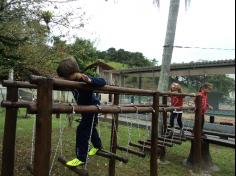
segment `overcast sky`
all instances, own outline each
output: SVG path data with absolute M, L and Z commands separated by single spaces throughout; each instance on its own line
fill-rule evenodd
M 86 18 L 88 18 L 88 22 L 82 30 L 70 30 L 70 36 L 74 35 L 95 41 L 95 47 L 101 51 L 106 50 L 111 47 L 118 49 L 122 48 L 128 51 L 137 52 L 142 52 L 147 58 L 151 59 L 156 58 L 161 63 L 167 21 L 169 5 L 169 0 L 160 0 L 160 10 L 153 4 L 153 0 L 81 0 L 64 4 L 63 9 L 76 12 L 75 7 L 81 6 L 86 13 Z M 195 47 L 220 48 L 231 49 L 235 49 L 235 0 L 192 0 L 189 9 L 185 12 L 184 0 L 181 0 L 175 41 L 175 45 Z M 204 60 L 210 60 L 235 59 L 235 50 L 199 49 L 182 49 L 174 48 L 172 63 L 186 62 Z M 72 23 L 77 23 L 75 19 Z M 72 37 L 69 39 L 73 41 Z

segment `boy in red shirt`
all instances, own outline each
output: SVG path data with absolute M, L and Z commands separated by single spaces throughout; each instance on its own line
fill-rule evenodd
M 202 130 L 203 130 L 205 118 L 204 115 L 208 108 L 210 109 L 214 109 L 213 108 L 212 106 L 208 104 L 208 98 L 207 94 L 213 89 L 213 85 L 210 83 L 206 83 L 202 85 L 199 91 L 198 96 L 199 94 L 202 98 L 201 115 L 202 121 L 201 126 Z
M 172 130 L 169 134 L 170 138 L 173 134 L 174 128 L 174 119 L 177 118 L 177 122 L 180 128 L 180 132 L 181 136 L 184 136 L 184 132 L 182 128 L 183 128 L 182 117 L 182 113 L 183 113 L 182 109 L 175 109 L 172 113 L 171 111 L 170 120 L 170 126 L 172 129 Z M 182 96 L 177 95 L 173 95 L 173 97 L 171 94 L 171 106 L 176 107 L 183 107 L 183 101 L 184 97 Z M 181 84 L 176 83 L 172 83 L 171 86 L 170 90 L 171 92 L 182 93 L 182 89 L 180 85 Z

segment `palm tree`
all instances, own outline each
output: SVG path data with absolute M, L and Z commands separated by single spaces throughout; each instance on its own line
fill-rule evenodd
M 167 91 L 168 89 L 169 80 L 170 72 L 170 66 L 172 57 L 174 41 L 175 39 L 176 26 L 177 22 L 179 8 L 180 4 L 180 0 L 170 0 L 169 11 L 168 21 L 167 26 L 165 40 L 162 57 L 162 60 L 161 71 L 158 86 L 158 90 L 161 91 Z M 185 8 L 187 8 L 190 3 L 190 0 L 185 0 Z M 154 0 L 155 4 L 156 2 L 159 7 L 159 0 Z

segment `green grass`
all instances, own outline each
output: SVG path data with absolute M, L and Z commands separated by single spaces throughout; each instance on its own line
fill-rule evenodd
M 32 130 L 34 119 L 34 115 L 27 119 L 21 118 L 25 116 L 25 112 L 21 110 L 17 123 L 16 148 L 15 171 L 17 176 L 26 176 L 30 175 L 25 166 L 30 162 L 32 132 Z M 181 145 L 176 145 L 171 148 L 167 148 L 167 159 L 170 163 L 166 165 L 162 164 L 159 165 L 159 176 L 190 176 L 191 172 L 187 168 L 182 165 L 182 161 L 188 157 L 190 146 L 190 142 L 186 142 Z M 129 159 L 128 165 L 120 162 L 116 162 L 116 176 L 149 176 L 150 171 L 149 168 L 149 162 L 150 158 L 148 154 L 144 159 L 127 153 L 118 151 L 118 154 Z M 235 176 L 235 171 L 234 167 L 235 163 L 235 153 L 234 149 L 227 148 L 214 145 L 210 145 L 211 154 L 213 161 L 221 170 L 212 174 L 212 176 Z M 75 145 L 75 132 L 78 122 L 73 122 L 73 127 L 71 128 L 67 127 L 66 118 L 61 118 L 62 124 L 66 126 L 63 136 L 63 146 L 62 148 L 63 154 L 67 159 L 71 159 L 75 157 L 74 151 Z M 88 166 L 90 176 L 108 176 L 108 170 L 109 162 L 107 159 L 97 156 L 91 158 Z M 100 132 L 104 147 L 107 151 L 109 148 L 111 127 L 111 123 L 100 122 L 98 128 Z M 59 131 L 59 119 L 53 118 L 52 148 L 52 156 L 54 155 L 58 141 Z M 77 175 L 72 172 L 67 170 L 59 163 L 56 161 L 51 174 L 57 176 L 67 175 L 72 176 Z M 148 137 L 146 130 L 131 128 L 131 138 L 135 143 L 138 139 L 144 139 Z M 120 145 L 127 146 L 128 140 L 128 128 L 124 126 L 120 126 L 118 140 Z M 2 139 L 4 127 L 4 110 L 0 108 L 0 152 L 2 152 Z M 0 165 L 1 163 L 1 156 L 0 158 Z M 139 138 L 139 132 L 141 137 Z
M 125 69 L 129 67 L 127 66 L 129 65 L 117 62 L 110 61 L 106 63 L 111 66 L 117 70 Z

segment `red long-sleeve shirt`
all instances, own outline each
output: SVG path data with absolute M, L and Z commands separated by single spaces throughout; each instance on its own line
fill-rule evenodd
M 208 102 L 208 98 L 207 93 L 203 90 L 201 91 L 200 91 L 198 95 L 200 95 L 202 98 L 202 104 L 201 109 L 202 107 L 201 115 L 204 115 L 207 110 L 209 106 Z
M 183 96 L 171 96 L 171 106 L 176 107 L 182 107 L 183 105 Z

